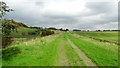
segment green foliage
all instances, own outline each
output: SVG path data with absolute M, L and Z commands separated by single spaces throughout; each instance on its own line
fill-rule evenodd
M 47 29 L 53 30 L 57 30 L 55 27 L 51 27 Z
M 19 23 L 13 20 L 9 20 L 5 19 L 2 23 L 2 29 L 3 35 L 10 35 L 13 30 L 13 32 L 16 31 L 17 33 L 17 28 L 20 27 L 26 27 L 24 28 L 28 27 L 28 26 L 22 23 Z
M 2 31 L 3 35 L 10 35 L 12 31 L 13 31 L 18 27 L 17 23 L 13 20 L 4 20 L 2 23 Z
M 6 61 L 11 59 L 11 57 L 21 52 L 21 50 L 17 47 L 10 47 L 2 50 L 2 54 L 3 58 L 2 56 L 3 60 L 5 60 Z
M 47 31 L 43 31 L 41 35 L 42 36 L 46 36 L 54 34 L 54 31 L 46 30 Z
M 9 45 L 13 42 L 12 35 L 11 37 L 12 33 L 13 32 L 17 32 L 15 33 L 19 32 L 17 30 L 18 27 L 27 27 L 25 24 L 16 22 L 13 20 L 8 20 L 6 19 L 2 21 L 2 36 L 3 34 L 2 39 L 2 47 L 4 48 Z
M 69 31 L 69 29 L 61 29 L 63 28 L 59 29 L 61 31 Z
M 2 47 L 4 48 L 12 43 L 13 40 L 11 36 L 10 36 L 12 31 L 14 31 L 17 27 L 18 26 L 14 23 L 17 23 L 13 20 L 4 20 L 2 23 L 2 36 L 3 34 L 2 39 Z
M 7 12 L 13 11 L 11 8 L 10 10 L 8 5 L 7 7 L 7 4 L 5 2 L 1 1 L 0 2 L 0 17 L 4 16 L 6 13 Z
M 28 28 L 28 26 L 22 23 L 17 23 L 19 27 L 24 27 Z
M 0 25 L 0 34 L 4 35 L 2 37 L 2 46 L 3 44 L 2 48 L 3 47 L 7 46 L 13 42 L 11 41 L 13 41 L 9 35 L 10 35 L 11 31 L 15 29 L 17 26 L 16 26 L 12 23 L 10 23 L 15 21 L 11 20 L 11 21 L 6 20 L 2 21 L 2 17 L 6 14 L 6 12 L 14 11 L 13 10 L 8 8 L 10 7 L 6 5 L 8 4 L 4 3 L 6 2 L 0 1 L 0 22 L 2 22 Z M 1 28 L 1 26 L 2 26 L 2 27 Z
M 40 33 L 40 31 L 38 29 L 37 31 L 29 32 L 27 33 L 30 35 L 39 35 Z
M 17 32 L 13 31 L 12 30 L 11 35 L 14 37 L 19 36 L 19 37 L 23 36 L 27 36 L 34 35 L 34 36 L 39 35 L 41 31 L 39 29 L 33 28 L 28 28 L 22 27 L 18 27 L 17 30 Z

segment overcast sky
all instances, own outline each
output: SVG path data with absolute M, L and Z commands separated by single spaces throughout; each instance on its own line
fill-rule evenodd
M 104 29 L 118 29 L 118 0 L 84 0 L 4 0 L 9 6 L 11 8 L 15 11 L 8 13 L 7 14 L 5 18 L 10 19 L 14 19 L 15 21 L 24 23 L 30 26 L 48 27 L 64 28 L 73 29 L 89 30 Z

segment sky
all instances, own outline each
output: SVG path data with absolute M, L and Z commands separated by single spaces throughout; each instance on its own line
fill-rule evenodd
M 6 14 L 5 18 L 8 19 L 14 19 L 15 21 L 25 23 L 25 24 L 30 26 L 45 27 L 54 27 L 59 29 L 62 28 L 66 29 L 67 28 L 71 30 L 73 29 L 88 30 L 95 30 L 114 29 L 118 29 L 118 0 L 84 0 L 4 0 L 8 5 L 8 6 L 14 10 L 13 12 L 10 12 Z

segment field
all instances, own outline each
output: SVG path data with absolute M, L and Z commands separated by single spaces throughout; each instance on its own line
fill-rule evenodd
M 113 42 L 118 42 L 118 32 L 114 31 L 106 31 L 102 32 L 76 32 L 76 33 L 81 35 L 84 36 L 91 37 L 99 39 L 106 40 Z
M 17 43 L 11 44 L 13 45 L 8 47 L 4 49 L 3 50 L 3 61 L 2 65 L 5 66 L 118 66 L 118 46 L 116 43 L 118 40 L 118 32 L 97 32 L 74 32 L 70 31 L 72 32 L 63 32 L 55 33 L 55 34 L 43 37 L 32 38 L 32 39 L 20 42 L 21 43 Z M 101 40 L 108 40 L 106 41 L 99 41 Z

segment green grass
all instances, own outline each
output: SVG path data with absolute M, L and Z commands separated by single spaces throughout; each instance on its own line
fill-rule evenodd
M 75 52 L 71 46 L 66 44 L 65 46 L 67 47 L 65 47 L 67 51 L 66 53 L 68 58 L 70 62 L 69 61 L 70 66 L 86 66 L 82 59 L 80 58 L 79 57 L 77 53 Z
M 33 32 L 37 30 L 38 29 L 34 29 L 22 27 L 18 27 L 17 29 L 17 33 L 15 29 L 15 31 L 12 31 L 11 35 L 28 35 L 28 32 Z
M 54 59 L 58 58 L 57 57 L 57 53 L 56 55 L 57 51 L 57 45 L 59 41 L 59 38 L 55 38 L 57 37 L 55 36 L 48 37 L 50 36 L 43 38 L 42 39 L 38 38 L 37 38 L 33 40 L 27 41 L 29 42 L 24 42 L 18 45 L 17 44 L 10 47 L 10 48 L 15 46 L 21 49 L 21 53 L 17 54 L 18 55 L 14 55 L 9 59 L 11 60 L 3 60 L 3 66 L 47 66 L 54 65 L 55 61 Z M 54 39 L 51 39 L 52 38 Z M 57 43 L 54 43 L 55 42 Z
M 79 34 L 79 35 L 87 37 L 91 37 L 104 40 L 108 40 L 112 42 L 118 42 L 118 32 L 116 31 L 108 31 L 106 32 L 73 32 L 78 34 Z
M 61 64 L 58 62 L 60 61 L 64 61 L 63 59 L 65 58 L 69 61 L 67 62 L 63 62 L 61 65 L 62 67 L 62 65 L 66 65 L 66 67 L 68 63 L 69 66 L 81 66 L 85 65 L 83 61 L 77 54 L 70 45 L 67 41 L 67 34 L 63 33 L 64 34 L 53 35 L 41 38 L 38 38 L 23 42 L 19 44 L 15 44 L 3 50 L 5 54 L 5 56 L 4 54 L 5 59 L 3 59 L 3 66 L 56 66 Z M 61 51 L 60 49 L 61 48 L 65 51 Z M 61 52 L 65 54 L 64 55 L 62 54 L 61 53 Z M 10 57 L 7 59 L 5 58 Z
M 87 34 L 83 36 L 83 35 L 81 36 L 75 33 L 63 32 L 56 32 L 58 33 L 49 36 L 43 37 L 39 37 L 28 40 L 18 41 L 18 43 L 11 44 L 13 45 L 8 47 L 4 49 L 3 48 L 4 54 L 4 58 L 6 59 L 3 59 L 3 66 L 56 66 L 58 65 L 63 66 L 61 65 L 68 66 L 85 66 L 84 61 L 75 51 L 71 46 L 67 40 L 68 39 L 69 39 L 80 49 L 95 63 L 99 66 L 117 66 L 118 56 L 118 46 L 115 44 L 106 42 L 102 42 L 86 37 Z M 66 58 L 67 62 L 59 63 L 60 60 L 63 60 L 63 62 Z M 103 37 L 102 35 L 97 35 Z M 10 57 L 7 59 L 5 58 Z M 96 34 L 96 32 L 94 33 Z
M 63 33 L 61 39 L 62 39 L 62 43 L 63 43 L 61 46 L 63 45 L 65 50 L 64 52 L 66 53 L 67 58 L 69 62 L 66 62 L 70 65 L 68 66 L 85 66 L 85 63 L 83 61 L 74 50 L 69 43 L 67 39 L 68 38 L 67 33 Z
M 99 66 L 117 66 L 118 64 L 117 65 L 118 58 L 117 45 L 113 45 L 113 44 L 107 46 L 107 43 L 106 46 L 102 46 L 100 45 L 104 45 L 100 43 L 102 42 L 94 41 L 96 40 L 93 41 L 88 38 L 80 37 L 79 38 L 75 36 L 74 36 L 71 34 L 69 34 L 69 36 L 70 40 L 84 52 L 88 57 L 92 59 L 93 63 L 94 62 Z M 111 48 L 112 45 L 113 48 Z M 105 45 L 105 43 L 103 44 Z M 98 44 L 95 44 L 96 43 Z M 114 50 L 115 49 L 117 50 Z

